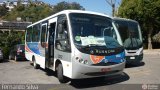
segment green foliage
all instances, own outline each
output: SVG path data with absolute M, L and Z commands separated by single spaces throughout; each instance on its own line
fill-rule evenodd
M 53 13 L 56 13 L 63 10 L 85 10 L 81 5 L 75 2 L 69 3 L 64 1 L 62 2 L 61 2 L 54 6 L 53 11 Z
M 18 4 L 14 9 L 13 8 L 11 12 L 3 14 L 4 15 L 5 15 L 3 19 L 11 21 L 16 21 L 17 17 L 21 17 L 22 21 L 26 21 L 35 22 L 44 18 L 50 15 L 58 12 L 64 10 L 72 9 L 73 10 L 84 10 L 84 8 L 79 4 L 75 2 L 71 3 L 65 2 L 66 1 L 61 2 L 54 6 L 54 8 L 53 8 L 47 4 L 43 3 L 33 3 L 32 0 L 29 0 L 29 3 L 31 3 L 27 6 L 25 6 L 20 3 L 21 1 L 22 0 L 18 0 Z
M 12 11 L 5 15 L 4 19 L 7 20 L 12 21 L 16 21 L 17 16 L 18 17 L 21 17 L 22 21 L 28 21 L 35 22 L 46 17 L 50 15 L 58 12 L 64 10 L 72 9 L 73 10 L 84 10 L 84 8 L 79 4 L 75 2 L 71 3 L 65 2 L 66 1 L 61 2 L 54 6 L 54 8 L 53 8 L 50 6 L 44 3 L 40 4 L 36 3 L 33 3 L 31 0 L 30 3 L 28 6 L 25 6 L 19 3 Z M 21 2 L 21 0 L 18 1 Z
M 52 9 L 49 5 L 45 4 L 40 4 L 29 2 L 31 3 L 27 6 L 21 5 L 23 4 L 18 4 L 15 8 L 4 17 L 5 20 L 13 21 L 17 21 L 16 20 L 17 17 L 21 17 L 22 21 L 28 21 L 35 22 L 48 16 L 52 13 Z
M 147 40 L 148 39 L 148 42 L 152 42 L 149 40 L 151 37 L 151 36 L 155 35 L 160 29 L 160 0 L 122 0 L 122 2 L 119 8 L 118 12 L 118 16 L 126 18 L 128 18 L 136 20 L 139 22 L 142 28 L 143 33 L 143 37 L 147 37 L 145 39 Z M 147 33 L 148 35 L 148 36 L 146 35 Z
M 6 58 L 8 58 L 9 52 L 11 48 L 12 47 L 17 44 L 24 44 L 24 35 L 25 37 L 24 32 L 12 32 L 12 31 L 9 33 L 10 32 L 0 33 L 0 38 L 1 36 L 0 41 L 0 48 L 4 49 L 3 50 L 4 56 Z
M 5 6 L 0 6 L 0 18 L 5 15 L 7 14 L 8 10 Z
M 43 3 L 33 3 L 32 0 L 28 0 L 30 4 L 27 6 L 23 6 L 21 3 L 22 0 L 18 0 L 18 5 L 13 9 L 11 10 L 13 11 L 7 12 L 6 8 L 2 7 L 0 7 L 0 19 L 3 15 L 3 19 L 9 21 L 16 21 L 17 17 L 21 17 L 22 21 L 26 21 L 35 22 L 48 16 L 54 13 L 56 13 L 60 11 L 69 9 L 84 10 L 84 8 L 79 4 L 75 2 L 71 3 L 65 2 L 64 1 L 59 3 L 58 4 L 53 7 L 55 8 L 53 8 L 47 4 Z M 9 52 L 9 51 L 11 48 L 13 46 L 17 44 L 24 43 L 24 36 L 25 38 L 24 32 L 13 32 L 11 31 L 10 33 L 6 32 L 4 33 L 0 32 L 0 48 L 2 48 L 4 53 L 5 58 L 8 58 Z

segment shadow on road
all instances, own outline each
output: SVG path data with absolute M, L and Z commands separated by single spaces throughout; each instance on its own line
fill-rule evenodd
M 6 60 L 0 61 L 0 63 L 6 63 L 10 61 L 8 59 L 4 59 Z
M 126 64 L 126 67 L 124 68 L 129 68 L 140 67 L 145 65 L 145 62 L 139 62 L 141 63 L 133 64 Z
M 119 75 L 107 77 L 101 77 L 97 78 L 85 79 L 72 80 L 70 84 L 72 86 L 78 89 L 88 88 L 102 86 L 110 85 L 118 83 L 129 80 L 131 78 L 125 73 L 121 74 L 123 75 Z
M 119 75 L 110 76 L 104 77 L 93 78 L 83 79 L 75 79 L 70 81 L 72 82 L 69 82 L 65 85 L 68 85 L 74 88 L 81 89 L 90 88 L 94 87 L 103 86 L 115 84 L 129 80 L 130 78 L 124 71 L 123 74 Z M 39 69 L 43 71 L 47 74 L 45 75 L 57 77 L 56 74 L 57 73 L 49 69 L 43 69 L 41 68 Z
M 54 70 L 48 69 L 43 70 L 45 71 L 48 76 L 55 76 L 56 78 L 56 72 L 52 71 Z
M 56 78 L 56 72 L 55 72 L 52 70 L 47 68 L 45 69 L 39 67 L 38 69 L 39 69 L 46 73 L 46 75 L 51 76 L 55 76 Z M 33 63 L 32 62 L 29 64 L 33 66 Z
M 126 81 L 130 79 L 130 78 L 124 71 L 122 74 L 118 75 L 103 77 L 92 78 L 84 79 L 76 79 L 72 80 L 71 78 L 71 82 L 69 82 L 66 84 L 65 85 L 78 89 L 92 88 L 95 87 L 102 86 L 111 85 Z M 46 69 L 38 68 L 41 70 L 45 72 L 46 74 L 46 75 L 50 76 L 57 77 L 56 74 L 56 72 L 55 72 L 50 69 Z
M 15 61 L 18 62 L 30 62 L 27 60 L 17 60 L 19 61 Z
M 47 76 L 52 76 L 56 77 L 56 72 L 53 71 L 53 70 L 46 68 L 47 69 L 39 68 L 41 70 L 45 72 Z
M 11 60 L 7 59 L 6 59 L 1 62 L 3 63 L 12 61 L 19 62 L 27 62 L 29 61 L 25 59 L 21 59 L 16 61 L 12 59 Z

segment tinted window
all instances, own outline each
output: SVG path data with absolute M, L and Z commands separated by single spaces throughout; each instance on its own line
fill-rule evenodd
M 40 34 L 39 36 L 40 30 L 40 25 L 36 25 L 34 26 L 33 27 L 33 31 L 32 42 L 38 42 L 39 40 L 39 38 Z
M 67 19 L 65 15 L 60 15 L 58 18 L 57 28 L 56 43 L 56 47 L 58 50 L 70 52 L 71 51 L 70 44 L 69 35 L 68 26 Z
M 138 27 L 139 26 L 137 22 L 126 20 L 115 20 L 115 24 L 119 32 L 123 42 L 124 47 L 127 49 L 129 49 L 138 48 L 142 46 L 142 42 L 140 38 L 140 31 Z
M 42 47 L 45 47 L 46 39 L 47 26 L 46 24 L 42 26 L 41 33 L 41 43 Z
M 27 42 L 31 42 L 32 40 L 32 27 L 28 27 L 30 28 L 27 28 L 27 32 L 26 39 Z
M 115 31 L 112 25 L 112 23 L 111 19 L 103 16 L 88 14 L 72 13 L 70 15 L 71 23 L 73 38 L 74 41 L 76 45 L 81 46 L 88 46 L 86 45 L 93 46 L 98 46 L 96 47 L 103 46 L 109 48 L 115 48 L 120 47 L 120 45 L 117 41 L 116 38 L 117 36 Z

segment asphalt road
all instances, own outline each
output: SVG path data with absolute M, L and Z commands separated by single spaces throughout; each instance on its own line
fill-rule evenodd
M 130 87 L 125 87 L 127 88 L 136 87 L 135 84 L 139 84 L 137 86 L 141 88 L 142 85 L 145 84 L 160 84 L 160 59 L 160 55 L 154 54 L 145 54 L 144 57 L 143 62 L 140 64 L 136 66 L 132 66 L 130 65 L 126 67 L 123 74 L 119 76 L 109 77 L 104 77 L 91 79 L 75 80 L 71 81 L 73 82 L 69 82 L 66 84 L 60 84 L 54 72 L 50 70 L 38 69 L 37 70 L 33 68 L 29 61 L 19 61 L 15 62 L 14 60 L 10 60 L 6 61 L 0 63 L 0 82 L 1 86 L 0 89 L 4 89 L 3 84 L 31 84 L 35 85 L 39 84 L 41 85 L 38 85 L 40 90 L 40 87 L 44 89 L 57 90 L 61 90 L 66 89 L 70 90 L 71 89 L 83 89 L 94 90 L 92 89 L 101 90 L 107 90 L 108 88 L 112 90 L 114 90 L 116 85 L 117 90 L 121 88 L 124 89 L 125 84 L 126 86 L 131 85 Z

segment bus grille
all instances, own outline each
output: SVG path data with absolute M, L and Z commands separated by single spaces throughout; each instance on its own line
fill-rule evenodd
M 120 71 L 121 70 L 115 70 L 113 71 L 101 72 L 92 72 L 86 73 L 83 75 L 93 76 L 97 76 L 110 74 L 116 73 Z
M 92 64 L 92 66 L 106 66 L 118 64 L 119 63 L 114 62 L 110 62 L 104 63 L 105 62 L 102 63 Z

